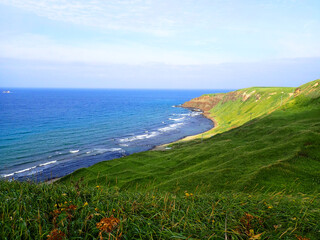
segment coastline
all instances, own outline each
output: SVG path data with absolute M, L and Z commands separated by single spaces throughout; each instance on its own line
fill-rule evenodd
M 172 148 L 168 148 L 168 145 L 176 143 L 182 141 L 186 141 L 194 139 L 197 136 L 199 136 L 205 133 L 210 131 L 217 126 L 217 122 L 212 118 L 209 115 L 209 113 L 205 113 L 202 109 L 198 108 L 188 107 L 183 107 L 182 105 L 178 105 L 174 107 L 179 107 L 187 109 L 191 111 L 192 112 L 198 112 L 204 117 L 207 119 L 209 119 L 213 124 L 212 128 L 201 133 L 193 135 L 185 136 L 175 141 L 166 143 L 161 145 L 158 145 L 146 151 L 165 151 L 170 149 Z M 65 176 L 61 177 L 57 177 L 53 178 L 43 181 L 43 183 L 48 184 L 52 184 L 64 177 Z M 106 161 L 110 161 L 108 160 L 103 160 Z M 65 175 L 66 176 L 70 174 Z M 112 160 L 114 159 L 109 159 Z
M 210 129 L 204 132 L 197 134 L 183 137 L 180 139 L 175 141 L 160 145 L 156 146 L 148 151 L 164 151 L 169 150 L 172 148 L 168 149 L 168 147 L 169 145 L 181 142 L 193 140 L 210 131 L 218 126 L 218 123 L 212 116 L 211 117 L 209 112 L 206 112 L 199 108 L 185 107 L 182 105 L 178 106 L 184 108 L 191 110 L 192 111 L 201 112 L 201 115 L 208 119 L 212 121 L 213 125 L 214 126 Z

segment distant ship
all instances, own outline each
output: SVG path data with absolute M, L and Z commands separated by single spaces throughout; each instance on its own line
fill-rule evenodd
M 1 93 L 6 94 L 13 93 L 11 91 L 7 90 L 8 91 L 4 91 Z

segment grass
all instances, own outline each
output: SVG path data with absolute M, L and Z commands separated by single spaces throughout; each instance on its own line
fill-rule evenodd
M 151 151 L 134 154 L 127 157 L 99 163 L 89 168 L 81 169 L 51 185 L 26 182 L 0 181 L 0 239 L 252 239 L 319 239 L 320 235 L 320 153 L 320 96 L 319 79 L 302 86 L 280 106 L 267 101 L 275 89 L 263 88 L 255 88 L 261 97 L 259 101 L 248 98 L 244 103 L 236 100 L 217 104 L 211 112 L 220 116 L 220 123 L 231 121 L 225 128 L 229 130 L 209 138 L 177 143 L 169 151 Z M 241 120 L 228 117 L 227 109 L 233 117 L 240 116 Z M 250 120 L 248 116 L 252 111 L 256 115 Z M 251 94 L 252 89 L 243 91 Z M 292 93 L 293 89 L 288 89 L 287 93 Z M 271 108 L 268 114 L 266 108 Z
M 319 97 L 319 85 L 315 86 L 315 85 L 320 83 L 319 79 L 305 84 L 299 87 L 301 93 L 295 93 L 296 88 L 286 87 L 253 87 L 239 90 L 225 94 L 212 94 L 211 96 L 223 95 L 222 100 L 210 110 L 209 116 L 217 121 L 219 126 L 207 132 L 202 136 L 207 137 L 213 136 L 218 133 L 221 133 L 240 126 L 255 118 L 267 115 L 276 110 L 277 110 L 289 102 L 293 103 L 297 100 L 293 98 L 300 94 L 300 97 L 306 97 L 307 99 L 315 97 Z M 198 135 L 199 137 L 203 135 Z
M 105 239 L 225 239 L 225 235 L 230 239 L 316 239 L 320 232 L 318 221 L 320 217 L 319 204 L 319 195 L 309 195 L 303 194 L 291 195 L 284 192 L 249 193 L 223 192 L 211 194 L 198 192 L 176 194 L 159 191 L 119 191 L 119 189 L 98 186 L 92 187 L 86 184 L 76 183 L 69 185 L 54 185 L 11 182 L 0 181 L 0 194 L 2 201 L 0 202 L 1 226 L 0 231 L 1 239 L 58 239 L 57 234 L 63 239 L 101 239 L 100 236 Z M 110 232 L 101 230 L 97 227 L 97 223 L 102 223 L 108 219 L 117 219 L 116 223 L 110 227 Z
M 230 129 L 238 127 L 251 120 L 269 113 L 275 110 L 280 107 L 284 104 L 291 98 L 291 94 L 293 93 L 295 88 L 264 88 L 252 87 L 254 88 L 242 89 L 235 92 L 238 96 L 234 101 L 222 101 L 217 105 L 210 110 L 210 115 L 219 123 L 217 127 L 206 133 L 206 135 L 213 135 L 219 133 L 224 132 Z M 243 101 L 245 95 L 250 96 L 247 100 Z

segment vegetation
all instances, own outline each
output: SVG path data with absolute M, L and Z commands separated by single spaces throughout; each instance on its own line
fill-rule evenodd
M 235 128 L 242 125 L 247 122 L 253 119 L 270 113 L 278 109 L 288 101 L 290 100 L 294 93 L 295 88 L 288 88 L 270 87 L 266 88 L 256 87 L 251 88 L 243 89 L 235 91 L 235 96 L 236 96 L 234 100 L 223 99 L 219 104 L 213 107 L 210 111 L 210 116 L 214 118 L 218 122 L 218 126 L 205 134 L 211 136 L 218 133 L 224 132 L 230 129 Z
M 1 233 L 2 239 L 171 239 L 320 239 L 320 227 L 318 223 L 320 217 L 320 121 L 320 79 L 301 86 L 298 90 L 289 88 L 279 89 L 289 96 L 274 107 L 268 98 L 275 88 L 256 88 L 261 98 L 256 102 L 256 95 L 251 94 L 244 103 L 237 100 L 221 102 L 211 110 L 219 122 L 221 129 L 232 129 L 209 138 L 177 143 L 168 151 L 149 151 L 131 155 L 127 157 L 99 163 L 89 168 L 79 170 L 51 185 L 0 181 L 0 199 Z M 266 106 L 270 107 L 270 113 L 266 114 Z M 276 99 L 281 100 L 280 92 Z M 228 116 L 227 108 L 233 117 Z
M 83 185 L 79 182 L 72 185 L 58 185 L 36 184 L 1 181 L 0 186 L 0 208 L 1 216 L 0 231 L 1 239 L 225 239 L 225 235 L 229 239 L 318 239 L 320 228 L 318 221 L 320 217 L 319 204 L 319 195 L 307 195 L 303 194 L 291 195 L 284 192 L 257 193 L 225 192 L 209 194 L 197 192 L 177 194 L 153 191 L 120 191 L 115 188 Z

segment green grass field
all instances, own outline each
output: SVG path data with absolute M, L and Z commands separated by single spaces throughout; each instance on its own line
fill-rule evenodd
M 1 236 L 5 239 L 253 239 L 320 239 L 320 109 L 320 79 L 303 85 L 297 90 L 293 88 L 254 88 L 238 90 L 241 96 L 251 95 L 244 100 L 238 98 L 221 102 L 210 111 L 219 123 L 212 137 L 173 144 L 172 149 L 165 151 L 150 151 L 134 154 L 127 157 L 99 163 L 86 169 L 80 169 L 51 185 L 0 181 L 1 197 L 0 196 Z

